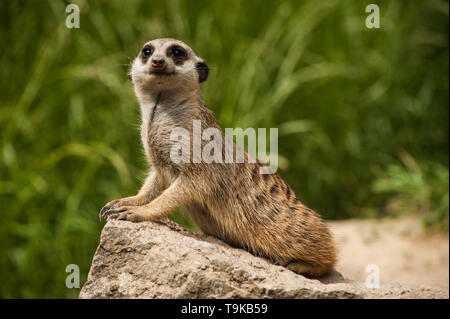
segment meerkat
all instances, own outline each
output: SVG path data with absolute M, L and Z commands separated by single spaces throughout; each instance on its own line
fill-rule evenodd
M 178 207 L 184 207 L 193 219 L 196 225 L 203 233 L 217 237 L 235 247 L 243 248 L 255 255 L 264 257 L 297 273 L 310 277 L 319 277 L 332 271 L 336 263 L 337 254 L 333 239 L 325 223 L 317 213 L 303 204 L 289 185 L 277 174 L 261 174 L 261 169 L 266 165 L 246 152 L 244 163 L 207 163 L 202 160 L 194 161 L 192 153 L 190 160 L 177 163 L 171 160 L 170 152 L 175 142 L 170 137 L 171 131 L 177 127 L 185 128 L 192 137 L 194 120 L 200 121 L 203 128 L 220 128 L 211 111 L 203 104 L 200 94 L 200 84 L 208 78 L 209 68 L 203 59 L 199 58 L 189 46 L 178 40 L 166 38 L 153 40 L 144 45 L 132 63 L 129 74 L 141 111 L 141 137 L 146 157 L 151 167 L 149 174 L 137 195 L 111 201 L 100 210 L 100 218 L 124 220 L 134 222 L 153 221 L 166 217 Z M 222 144 L 228 138 L 222 133 Z M 232 141 L 232 147 L 236 150 L 236 146 Z

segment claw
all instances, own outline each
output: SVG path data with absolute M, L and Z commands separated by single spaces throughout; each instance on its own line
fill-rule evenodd
M 115 204 L 118 203 L 119 200 L 115 200 L 105 205 L 101 210 L 99 214 L 99 218 L 100 220 L 112 212 L 109 211 L 114 210 Z
M 110 208 L 109 205 L 105 205 L 101 210 L 99 214 L 99 219 L 102 220 L 102 218 L 106 216 L 106 213 L 110 210 L 111 206 Z
M 109 209 L 106 204 L 101 210 L 99 214 L 99 216 L 100 222 L 104 216 L 105 212 Z

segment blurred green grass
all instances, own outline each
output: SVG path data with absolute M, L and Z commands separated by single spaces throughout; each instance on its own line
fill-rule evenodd
M 280 174 L 292 185 L 302 200 L 329 219 L 391 215 L 421 212 L 426 226 L 448 230 L 449 185 L 448 180 L 448 1 L 376 1 L 381 10 L 381 29 L 368 29 L 364 26 L 366 2 L 362 1 L 237 1 L 71 1 L 81 7 L 81 29 L 67 29 L 65 25 L 67 1 L 2 1 L 0 5 L 0 91 L 0 248 L 0 298 L 77 297 L 79 290 L 65 288 L 65 266 L 72 263 L 80 265 L 83 285 L 103 226 L 98 220 L 98 211 L 109 200 L 136 193 L 147 169 L 138 134 L 139 114 L 131 83 L 126 79 L 127 66 L 146 40 L 162 37 L 173 37 L 187 42 L 211 67 L 210 77 L 203 85 L 203 97 L 223 127 L 279 127 Z M 171 218 L 192 228 L 192 223 L 181 211 Z

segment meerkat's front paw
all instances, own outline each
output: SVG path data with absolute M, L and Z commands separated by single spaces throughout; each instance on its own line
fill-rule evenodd
M 128 209 L 124 210 L 118 210 L 118 212 L 114 212 L 108 215 L 108 220 L 110 219 L 123 220 L 134 222 L 139 222 L 144 220 L 144 218 L 134 210 L 132 209 Z
M 109 218 L 110 215 L 116 214 L 122 212 L 126 213 L 126 212 L 131 209 L 135 209 L 139 206 L 134 206 L 135 205 L 131 204 L 132 206 L 127 206 L 125 205 L 130 205 L 128 199 L 117 199 L 119 200 L 114 200 L 105 205 L 101 210 L 99 214 L 100 220 L 105 217 Z

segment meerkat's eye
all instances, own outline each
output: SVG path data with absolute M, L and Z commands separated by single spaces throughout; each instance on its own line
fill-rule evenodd
M 182 48 L 178 46 L 173 46 L 169 52 L 171 54 L 176 58 L 187 57 L 187 55 L 186 51 Z
M 153 47 L 149 46 L 147 46 L 142 49 L 142 57 L 145 59 L 149 57 L 153 52 Z
M 173 52 L 174 55 L 177 56 L 185 56 L 186 54 L 184 50 L 180 49 L 174 49 Z

